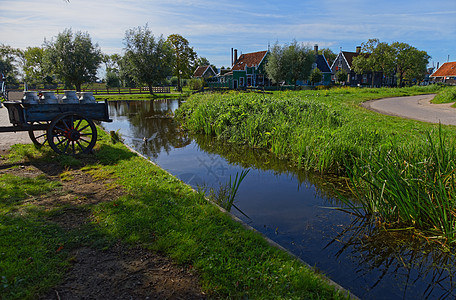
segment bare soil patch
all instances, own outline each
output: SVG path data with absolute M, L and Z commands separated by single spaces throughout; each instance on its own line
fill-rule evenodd
M 104 250 L 82 246 L 72 251 L 71 267 L 64 280 L 60 285 L 53 288 L 39 299 L 202 299 L 206 298 L 199 285 L 199 278 L 189 267 L 176 265 L 167 257 L 147 250 L 138 246 L 132 247 L 119 241 L 108 249 Z M 64 212 L 51 217 L 49 221 L 54 222 L 66 230 L 74 230 L 91 221 L 91 214 L 87 206 L 106 201 L 113 201 L 125 193 L 119 188 L 109 188 L 110 179 L 96 180 L 90 175 L 78 169 L 64 170 L 60 165 L 52 163 L 29 163 L 7 164 L 4 159 L 0 158 L 0 175 L 7 174 L 30 177 L 45 176 L 50 180 L 56 180 L 61 182 L 62 188 L 44 197 L 33 198 L 26 200 L 46 210 L 62 208 Z M 70 180 L 62 180 L 60 176 L 64 171 L 69 175 Z

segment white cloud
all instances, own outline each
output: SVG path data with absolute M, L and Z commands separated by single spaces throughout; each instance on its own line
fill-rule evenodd
M 166 36 L 173 33 L 181 34 L 188 39 L 199 55 L 207 57 L 213 63 L 226 66 L 230 59 L 230 47 L 236 47 L 245 52 L 265 49 L 268 42 L 273 43 L 277 40 L 284 44 L 294 39 L 303 42 L 317 43 L 322 47 L 333 47 L 336 53 L 341 45 L 352 48 L 369 38 L 377 37 L 388 42 L 397 40 L 419 45 L 433 56 L 438 57 L 448 55 L 443 53 L 455 48 L 453 40 L 456 33 L 456 0 L 442 0 L 430 3 L 426 0 L 405 1 L 383 0 L 372 2 L 357 0 L 315 0 L 297 1 L 253 0 L 249 1 L 233 0 L 210 1 L 206 0 L 176 0 L 171 2 L 162 0 L 72 0 L 68 3 L 62 0 L 2 0 L 2 16 L 0 20 L 0 42 L 15 47 L 40 46 L 45 38 L 50 39 L 67 28 L 89 32 L 94 42 L 98 42 L 104 52 L 111 53 L 120 52 L 123 46 L 123 38 L 127 29 L 147 24 L 154 34 Z M 448 53 L 456 59 L 456 53 Z

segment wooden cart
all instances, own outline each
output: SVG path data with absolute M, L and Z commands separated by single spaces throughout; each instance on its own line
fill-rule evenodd
M 107 101 L 95 103 L 73 104 L 27 104 L 19 102 L 8 102 L 2 102 L 8 110 L 9 118 L 12 126 L 0 127 L 0 132 L 9 132 L 28 131 L 30 137 L 35 145 L 40 146 L 48 142 L 51 148 L 58 154 L 75 155 L 82 153 L 90 153 L 96 143 L 97 137 L 97 130 L 93 120 L 97 121 L 112 122 L 109 118 Z

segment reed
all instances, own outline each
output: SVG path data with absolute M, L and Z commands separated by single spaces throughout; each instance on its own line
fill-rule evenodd
M 392 135 L 416 144 L 417 138 L 413 134 L 428 131 L 432 126 L 413 121 L 400 121 L 396 118 L 382 116 L 360 108 L 358 104 L 364 101 L 377 98 L 435 92 L 438 87 L 416 88 L 406 89 L 361 89 L 345 88 L 321 91 L 277 92 L 271 95 L 247 93 L 207 94 L 194 95 L 178 110 L 176 117 L 188 130 L 214 136 L 232 143 L 266 149 L 279 157 L 289 159 L 291 163 L 304 169 L 324 173 L 332 173 L 345 174 L 345 164 L 350 156 L 360 157 L 369 153 L 370 149 L 379 147 L 388 148 Z
M 227 211 L 230 212 L 233 207 L 236 209 L 246 217 L 250 219 L 241 209 L 234 204 L 235 199 L 240 185 L 249 172 L 251 170 L 247 169 L 248 170 L 242 170 L 240 175 L 237 171 L 233 182 L 231 175 L 228 184 L 221 184 L 217 191 L 211 188 L 208 192 L 207 189 L 201 188 L 201 191 L 208 195 L 209 199 L 213 201 L 219 205 Z
M 456 204 L 456 166 L 455 139 L 445 135 L 439 126 L 437 137 L 433 137 L 432 133 L 426 133 L 421 149 L 411 145 L 399 145 L 394 142 L 389 151 L 373 151 L 369 156 L 362 158 L 356 158 L 348 172 L 357 202 L 345 200 L 349 208 L 360 216 L 371 217 L 387 228 L 414 227 L 429 237 L 450 243 L 456 241 L 456 216 L 455 212 Z
M 202 132 L 229 142 L 267 149 L 279 157 L 288 159 L 290 163 L 306 170 L 349 175 L 356 201 L 346 201 L 346 209 L 361 216 L 370 218 L 382 226 L 389 228 L 416 228 L 421 235 L 451 242 L 455 241 L 456 215 L 455 211 L 456 187 L 455 173 L 456 167 L 456 155 L 454 142 L 456 138 L 454 127 L 425 123 L 377 114 L 359 107 L 360 102 L 378 98 L 439 92 L 439 86 L 402 89 L 359 89 L 345 88 L 323 91 L 278 92 L 271 95 L 232 93 L 221 95 L 208 94 L 191 97 L 177 113 L 178 117 L 190 131 Z

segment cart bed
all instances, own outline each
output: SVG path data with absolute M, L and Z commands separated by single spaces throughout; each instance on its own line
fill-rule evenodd
M 18 102 L 4 102 L 4 104 L 8 110 L 10 121 L 14 126 L 22 126 L 28 123 L 50 121 L 63 113 L 67 113 L 70 112 L 78 114 L 88 119 L 100 121 L 111 122 L 109 118 L 107 101 L 103 102 L 78 104 L 25 104 Z

